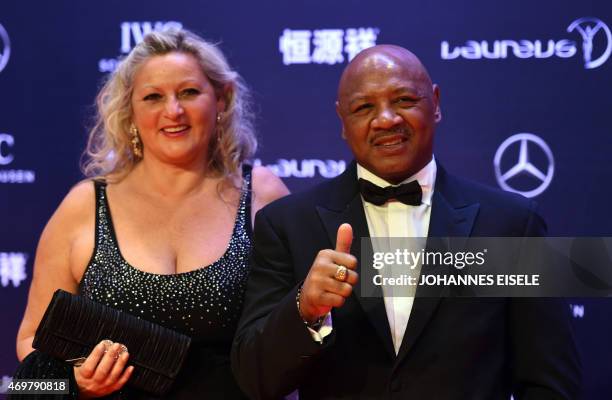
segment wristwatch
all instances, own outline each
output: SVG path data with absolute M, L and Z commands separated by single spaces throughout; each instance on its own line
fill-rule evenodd
M 300 307 L 300 299 L 302 288 L 302 286 L 300 286 L 297 292 L 296 297 L 296 303 L 299 315 L 302 320 L 306 326 L 307 327 L 315 331 L 318 331 L 321 327 L 322 326 L 325 319 L 325 315 L 321 316 L 316 320 L 314 322 L 310 323 L 306 321 L 301 312 Z

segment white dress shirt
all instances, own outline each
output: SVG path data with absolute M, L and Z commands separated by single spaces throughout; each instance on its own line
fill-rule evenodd
M 418 206 L 406 205 L 398 201 L 391 201 L 379 206 L 367 202 L 362 199 L 369 232 L 371 237 L 399 238 L 404 237 L 427 237 L 428 233 L 431 211 L 431 201 L 433 193 L 437 169 L 434 157 L 421 171 L 401 182 L 400 184 L 417 180 L 422 190 L 422 204 Z M 403 339 L 415 297 L 409 297 L 393 296 L 383 285 L 384 302 L 395 351 L 397 355 Z M 333 331 L 331 312 L 325 316 L 322 326 L 318 331 L 308 328 L 313 340 L 320 342 Z M 375 175 L 357 163 L 357 177 L 365 179 L 381 187 L 393 186 L 392 184 Z M 361 240 L 359 237 L 353 240 Z
M 401 182 L 400 185 L 417 179 L 422 190 L 422 204 L 418 206 L 406 205 L 398 201 L 390 201 L 380 206 L 367 202 L 362 198 L 369 231 L 371 237 L 399 238 L 410 237 L 420 237 L 424 238 L 428 236 L 432 198 L 437 169 L 435 159 L 433 158 L 426 166 L 414 175 Z M 386 312 L 396 354 L 398 354 L 409 319 L 414 300 L 414 297 L 393 296 L 388 286 L 383 286 L 383 293 Z M 392 184 L 377 176 L 358 164 L 357 169 L 357 176 L 367 180 L 380 187 L 394 186 Z

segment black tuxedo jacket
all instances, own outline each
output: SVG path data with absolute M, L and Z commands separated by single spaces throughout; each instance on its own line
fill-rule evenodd
M 515 399 L 574 399 L 579 396 L 580 366 L 569 323 L 569 307 L 557 299 L 444 298 L 416 297 L 399 354 L 395 354 L 382 298 L 361 297 L 356 289 L 342 307 L 332 310 L 333 332 L 320 344 L 315 342 L 299 316 L 296 305 L 296 293 L 318 252 L 335 246 L 337 227 L 346 222 L 352 225 L 355 237 L 350 252 L 360 259 L 360 238 L 369 236 L 364 210 L 357 186 L 356 167 L 354 161 L 342 175 L 305 192 L 283 198 L 267 206 L 257 214 L 254 232 L 254 247 L 244 309 L 232 350 L 233 370 L 243 390 L 253 399 L 278 399 L 299 387 L 300 400 L 317 399 L 493 399 L 508 400 L 513 392 Z M 536 213 L 534 203 L 519 196 L 495 190 L 453 177 L 439 167 L 432 202 L 429 233 L 430 237 L 467 236 L 541 236 L 545 230 L 544 223 Z

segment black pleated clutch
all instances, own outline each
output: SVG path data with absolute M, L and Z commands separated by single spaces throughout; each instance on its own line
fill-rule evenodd
M 61 360 L 71 360 L 87 356 L 100 341 L 106 339 L 126 345 L 130 355 L 128 364 L 135 367 L 128 383 L 130 386 L 158 396 L 164 395 L 170 388 L 178 373 L 186 357 L 191 340 L 188 336 L 82 297 L 57 289 L 50 303 L 37 330 L 33 343 L 33 347 Z

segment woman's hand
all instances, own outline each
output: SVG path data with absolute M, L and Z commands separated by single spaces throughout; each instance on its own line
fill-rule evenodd
M 82 365 L 74 368 L 75 379 L 78 385 L 80 398 L 92 398 L 105 396 L 122 388 L 130 377 L 134 369 L 133 365 L 126 367 L 129 356 L 127 349 L 124 345 L 118 343 L 114 343 L 109 340 L 102 340 L 91 352 Z

